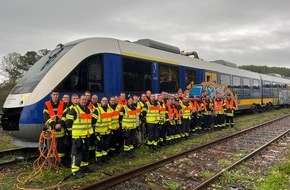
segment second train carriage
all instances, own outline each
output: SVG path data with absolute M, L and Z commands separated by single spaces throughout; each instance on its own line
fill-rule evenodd
M 52 89 L 59 89 L 61 97 L 64 93 L 73 93 L 82 94 L 84 91 L 89 90 L 101 97 L 116 95 L 123 91 L 129 94 L 137 94 L 145 91 L 151 89 L 153 93 L 158 93 L 164 91 L 175 93 L 179 88 L 184 89 L 192 80 L 196 84 L 200 84 L 204 82 L 211 82 L 215 83 L 219 86 L 226 86 L 234 92 L 237 98 L 239 109 L 250 109 L 256 106 L 267 105 L 279 105 L 289 102 L 289 97 L 288 92 L 290 81 L 282 78 L 268 76 L 240 69 L 224 64 L 214 63 L 183 55 L 178 48 L 151 40 L 146 39 L 135 42 L 131 42 L 108 38 L 90 38 L 79 40 L 62 45 L 58 45 L 56 49 L 36 63 L 30 69 L 16 85 L 7 98 L 4 104 L 3 110 L 4 114 L 2 123 L 3 129 L 7 131 L 13 136 L 14 144 L 28 147 L 37 146 L 38 137 L 44 124 L 42 113 L 44 104 L 50 98 L 49 94 Z M 198 57 L 195 52 L 195 57 Z

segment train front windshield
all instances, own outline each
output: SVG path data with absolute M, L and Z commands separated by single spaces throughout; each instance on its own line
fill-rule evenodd
M 39 60 L 26 72 L 22 78 L 11 91 L 11 94 L 21 94 L 28 93 L 32 92 L 37 85 L 45 75 L 59 59 L 73 47 L 73 45 L 69 45 L 71 46 L 59 47 L 58 47 L 50 53 L 43 57 Z

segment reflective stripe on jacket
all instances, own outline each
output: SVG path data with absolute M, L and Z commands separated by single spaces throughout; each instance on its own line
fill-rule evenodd
M 103 134 L 108 134 L 110 133 L 110 129 L 112 122 L 112 114 L 113 110 L 108 106 L 107 108 L 107 112 L 105 112 L 103 108 L 101 106 L 95 109 L 98 110 L 97 120 L 95 130 L 95 132 Z
M 122 128 L 129 129 L 134 129 L 136 128 L 136 124 L 137 110 L 134 110 L 130 109 L 127 105 L 123 107 L 125 112 L 123 116 L 122 123 Z
M 72 108 L 76 110 L 77 116 L 73 123 L 71 130 L 72 130 L 72 136 L 73 138 L 86 137 L 91 136 L 89 135 L 93 134 L 92 121 L 92 113 L 86 113 L 77 105 Z

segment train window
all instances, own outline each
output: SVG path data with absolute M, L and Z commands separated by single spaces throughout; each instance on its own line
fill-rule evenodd
M 241 93 L 241 78 L 236 76 L 233 76 L 233 78 L 232 91 L 238 95 L 242 94 Z
M 164 65 L 160 65 L 159 68 L 160 92 L 165 91 L 170 93 L 174 93 L 178 91 L 179 87 L 179 68 L 177 67 L 170 66 Z
M 261 81 L 254 79 L 253 82 L 253 94 L 256 95 L 260 95 L 260 84 L 259 86 L 260 82 Z
M 187 68 L 185 71 L 185 80 L 187 86 L 189 84 L 193 81 L 195 85 L 197 82 L 197 76 L 196 71 L 195 69 L 191 69 Z
M 282 87 L 283 89 L 287 89 L 287 84 L 283 84 Z
M 73 70 L 59 86 L 59 90 L 70 91 L 82 91 L 89 90 L 93 92 L 101 92 L 104 90 L 103 81 L 103 60 L 102 55 L 95 55 L 84 60 Z
M 267 95 L 271 94 L 270 86 L 270 82 L 266 81 L 264 83 L 264 94 L 268 94 Z
M 250 79 L 248 78 L 244 78 L 242 79 L 243 81 L 243 96 L 250 96 Z
M 138 60 L 133 59 L 129 58 L 123 58 L 123 90 L 127 92 L 144 92 L 149 89 L 151 90 L 152 88 L 151 75 L 151 62 Z
M 220 84 L 222 85 L 226 85 L 224 86 L 230 87 L 231 83 L 230 75 L 220 74 Z

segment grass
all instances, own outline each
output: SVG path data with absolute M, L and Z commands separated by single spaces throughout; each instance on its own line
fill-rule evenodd
M 282 109 L 269 112 L 262 113 L 235 118 L 235 127 L 209 133 L 200 134 L 190 139 L 163 149 L 159 152 L 152 154 L 150 154 L 146 146 L 142 146 L 135 150 L 136 159 L 127 159 L 122 155 L 112 158 L 109 165 L 99 167 L 92 163 L 91 166 L 96 172 L 88 175 L 81 179 L 77 179 L 70 178 L 63 182 L 60 187 L 62 189 L 71 189 L 76 187 L 103 179 L 108 176 L 106 174 L 114 175 L 152 162 L 191 148 L 198 145 L 212 141 L 228 134 L 233 133 L 258 124 L 289 113 L 289 109 Z M 70 175 L 70 169 L 60 168 L 58 170 L 50 171 L 46 171 L 43 176 L 28 184 L 23 184 L 22 187 L 30 188 L 32 187 L 46 187 L 53 186 L 63 180 L 65 177 Z M 13 169 L 4 174 L 0 173 L 0 188 L 9 189 L 16 189 L 17 180 L 16 178 L 20 173 L 27 172 L 31 172 L 32 164 L 24 162 L 14 166 Z M 162 185 L 173 189 L 177 187 L 181 188 L 178 183 L 171 181 L 164 181 Z M 204 177 L 213 175 L 209 172 L 202 174 L 198 174 L 199 177 L 204 176 Z M 3 146 L 2 139 L 0 137 L 0 145 Z M 8 144 L 7 140 L 5 144 Z M 54 173 L 58 172 L 58 174 Z
M 272 168 L 269 173 L 267 177 L 263 178 L 263 179 L 256 183 L 253 189 L 256 190 L 268 190 L 279 189 L 283 190 L 290 189 L 290 155 L 288 155 L 288 157 L 287 161 Z M 289 149 L 290 151 L 290 146 Z

